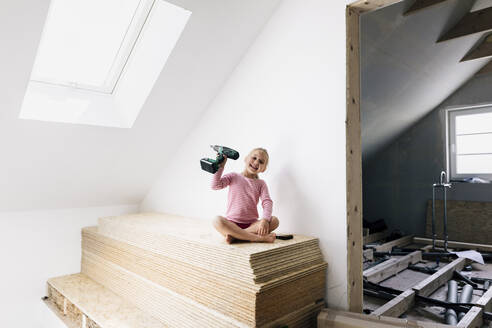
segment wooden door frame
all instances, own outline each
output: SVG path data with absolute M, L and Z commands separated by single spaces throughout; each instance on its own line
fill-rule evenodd
M 355 2 L 347 6 L 346 11 L 346 89 L 346 152 L 347 200 L 347 295 L 349 311 L 362 313 L 363 301 L 362 250 L 363 246 L 362 227 L 362 159 L 360 113 L 360 85 L 361 81 L 360 56 L 360 16 L 364 14 L 402 1 L 403 0 L 364 0 Z

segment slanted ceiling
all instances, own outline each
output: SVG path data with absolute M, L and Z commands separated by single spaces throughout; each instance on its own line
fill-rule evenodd
M 0 39 L 3 50 L 0 54 L 0 211 L 92 206 L 137 203 L 141 201 L 167 162 L 173 160 L 173 155 L 184 138 L 199 120 L 202 113 L 218 92 L 273 12 L 280 0 L 171 0 L 170 2 L 192 11 L 192 15 L 178 43 L 132 129 L 121 129 L 24 120 L 18 119 L 20 108 L 31 70 L 49 4 L 49 0 L 2 0 L 0 4 Z M 203 139 L 204 147 L 210 142 Z
M 467 81 L 491 59 L 485 58 L 459 62 L 475 45 L 480 40 L 482 33 L 473 34 L 437 43 L 440 38 L 451 29 L 471 10 L 481 9 L 490 5 L 490 1 L 455 0 L 433 1 L 437 4 L 403 15 L 415 4 L 415 0 L 407 0 L 361 16 L 361 109 L 363 159 L 368 160 L 403 132 L 432 110 Z

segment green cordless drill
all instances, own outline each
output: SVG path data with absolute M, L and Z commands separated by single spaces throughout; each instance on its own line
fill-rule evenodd
M 209 146 L 214 149 L 217 153 L 216 159 L 204 158 L 200 159 L 201 168 L 206 171 L 212 173 L 212 174 L 217 172 L 221 163 L 224 161 L 223 155 L 228 156 L 226 157 L 235 160 L 237 160 L 240 156 L 238 152 L 230 148 L 222 146 L 214 145 Z

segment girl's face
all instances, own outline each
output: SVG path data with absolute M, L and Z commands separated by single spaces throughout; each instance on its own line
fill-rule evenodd
M 266 170 L 267 162 L 267 156 L 263 151 L 259 150 L 255 150 L 249 154 L 245 159 L 246 167 L 245 169 L 249 174 L 254 175 L 265 171 Z

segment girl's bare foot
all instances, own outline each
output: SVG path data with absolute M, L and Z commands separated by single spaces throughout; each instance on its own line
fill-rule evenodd
M 227 244 L 230 244 L 236 239 L 234 238 L 230 235 L 226 235 L 225 240 Z
M 272 243 L 275 241 L 276 237 L 275 233 L 271 233 L 269 234 L 264 236 L 263 242 Z

